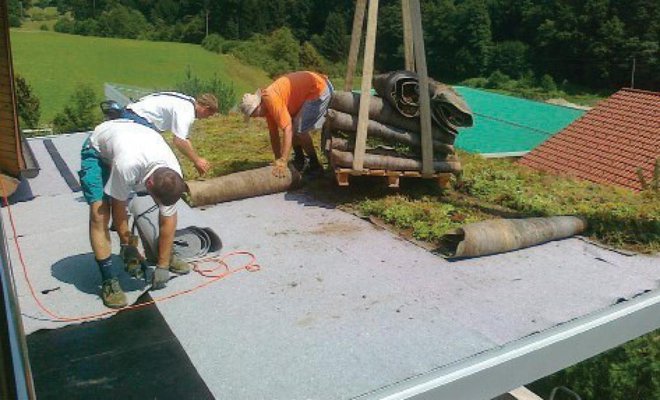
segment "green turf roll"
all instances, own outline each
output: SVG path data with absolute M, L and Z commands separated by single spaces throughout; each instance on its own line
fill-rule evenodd
M 285 178 L 278 178 L 272 175 L 272 166 L 268 166 L 257 169 L 239 172 L 202 181 L 190 181 L 186 182 L 189 188 L 191 206 L 195 207 L 214 204 L 251 197 L 277 193 L 298 187 L 301 182 L 301 177 L 297 170 L 291 167 L 287 168 Z

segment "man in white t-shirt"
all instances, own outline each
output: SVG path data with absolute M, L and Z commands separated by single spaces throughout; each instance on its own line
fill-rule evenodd
M 169 271 L 186 274 L 191 268 L 186 264 L 172 259 L 173 240 L 177 224 L 176 203 L 187 189 L 178 160 L 162 136 L 152 129 L 126 119 L 120 119 L 105 122 L 97 126 L 83 146 L 81 153 L 81 168 L 79 175 L 84 197 L 90 206 L 90 242 L 102 276 L 102 298 L 105 305 L 112 308 L 126 307 L 126 297 L 119 284 L 116 273 L 112 268 L 109 223 L 111 214 L 122 248 L 121 254 L 127 268 L 130 261 L 144 259 L 136 248 L 129 243 L 130 235 L 127 212 L 127 201 L 131 193 L 145 191 L 151 195 L 160 210 L 157 267 L 152 278 L 152 288 L 157 289 L 164 286 L 169 278 Z
M 210 117 L 218 112 L 218 100 L 213 94 L 203 94 L 195 98 L 176 92 L 160 92 L 147 95 L 136 102 L 128 105 L 121 116 L 150 127 L 160 132 L 171 131 L 174 135 L 173 142 L 177 149 L 192 161 L 199 174 L 203 175 L 212 167 L 208 161 L 197 154 L 188 138 L 193 123 L 195 118 L 202 119 Z

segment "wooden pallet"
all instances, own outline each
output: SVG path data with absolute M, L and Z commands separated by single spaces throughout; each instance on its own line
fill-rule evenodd
M 336 180 L 338 185 L 344 187 L 349 186 L 349 175 L 357 176 L 361 175 L 368 176 L 372 176 L 387 177 L 388 187 L 393 188 L 399 188 L 400 177 L 423 178 L 421 171 L 406 171 L 392 170 L 374 169 L 354 170 L 349 168 L 335 167 L 334 169 Z M 450 179 L 453 173 L 435 173 L 427 178 L 429 179 L 436 179 L 440 187 L 444 189 L 448 188 L 450 184 Z

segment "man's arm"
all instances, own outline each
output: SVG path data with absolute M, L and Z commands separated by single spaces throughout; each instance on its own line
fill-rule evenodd
M 284 128 L 283 145 L 281 156 L 285 164 L 288 160 L 292 145 L 292 141 L 293 133 L 291 123 Z
M 173 245 L 173 241 L 177 224 L 177 214 L 175 213 L 171 216 L 167 216 L 159 215 L 159 228 L 158 251 L 158 257 L 157 266 L 165 268 L 169 268 Z
M 272 128 L 273 127 L 269 128 L 269 133 L 270 141 L 272 149 L 275 159 L 279 159 L 281 156 L 281 147 L 279 133 L 278 129 L 276 127 Z
M 200 175 L 204 175 L 210 169 L 211 165 L 207 160 L 199 156 L 194 149 L 190 141 L 186 139 L 182 139 L 176 136 L 174 136 L 173 142 L 177 149 L 183 153 L 186 157 L 192 161 L 195 167 Z

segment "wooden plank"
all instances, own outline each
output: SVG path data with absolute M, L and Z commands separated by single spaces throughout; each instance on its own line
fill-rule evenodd
M 391 188 L 399 188 L 400 180 L 399 176 L 387 176 L 388 187 Z
M 0 145 L 1 145 L 3 149 L 7 149 L 7 146 L 16 146 L 16 140 L 13 134 L 11 135 L 0 135 Z
M 371 84 L 373 72 L 378 9 L 378 0 L 369 0 L 369 6 L 367 22 L 367 30 L 365 42 L 365 47 L 363 69 L 363 74 L 361 88 L 360 104 L 353 163 L 353 169 L 359 171 L 363 169 L 364 156 L 366 148 L 367 128 L 369 120 L 369 109 L 371 98 Z
M 420 0 L 410 0 L 413 31 L 415 62 L 419 79 L 420 95 L 421 148 L 422 152 L 422 175 L 427 178 L 434 173 L 433 162 L 433 155 L 431 125 L 430 97 L 428 89 L 429 85 L 422 24 L 420 4 Z
M 451 185 L 450 186 L 450 182 L 452 174 L 448 173 L 439 173 L 438 175 L 437 173 L 438 184 L 441 189 L 449 189 Z
M 403 30 L 404 51 L 405 57 L 405 69 L 409 71 L 415 71 L 414 53 L 413 42 L 412 24 L 410 10 L 410 0 L 402 0 L 402 8 Z
M 13 137 L 15 136 L 15 132 L 14 130 L 15 126 L 13 116 L 6 117 L 6 115 L 2 115 L 1 117 L 0 115 L 0 129 L 9 131 L 6 133 L 9 134 Z M 13 141 L 17 141 L 15 139 L 15 137 Z
M 344 91 L 351 91 L 353 87 L 353 81 L 357 62 L 362 34 L 362 31 L 367 0 L 357 0 L 352 29 L 349 55 L 344 87 Z
M 403 176 L 408 177 L 420 177 L 423 175 L 418 171 L 403 171 Z
M 335 175 L 337 182 L 338 186 L 344 187 L 349 186 L 349 174 L 344 172 L 340 172 L 336 171 Z
M 386 171 L 381 169 L 376 169 L 378 170 L 369 170 L 368 175 L 373 176 L 384 176 L 386 175 Z

